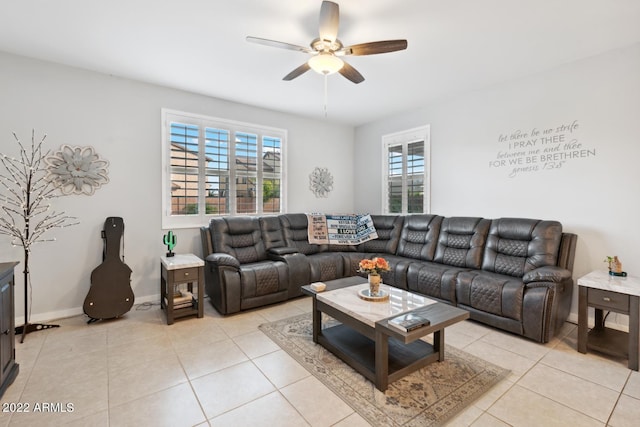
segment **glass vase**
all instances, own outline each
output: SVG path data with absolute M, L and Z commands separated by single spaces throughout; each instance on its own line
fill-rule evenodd
M 379 274 L 369 274 L 368 277 L 368 282 L 369 286 L 370 296 L 379 296 L 381 277 Z

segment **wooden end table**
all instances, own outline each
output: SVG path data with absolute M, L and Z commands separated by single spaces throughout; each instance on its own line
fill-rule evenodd
M 585 353 L 589 349 L 614 356 L 628 358 L 628 368 L 638 372 L 639 366 L 640 338 L 640 312 L 640 278 L 631 276 L 623 277 L 613 276 L 604 270 L 596 270 L 578 279 L 579 292 L 578 323 L 578 352 Z M 604 310 L 629 315 L 629 333 L 605 327 L 603 314 Z M 588 307 L 594 307 L 595 327 L 588 331 Z
M 175 319 L 194 315 L 199 318 L 203 318 L 204 278 L 204 261 L 195 255 L 191 254 L 177 254 L 172 257 L 161 256 L 161 293 L 160 297 L 161 308 L 165 311 L 167 319 L 167 324 L 172 325 Z M 182 284 L 186 284 L 187 290 L 193 294 L 193 301 L 188 307 L 174 308 L 174 294 L 176 290 Z M 197 283 L 195 292 L 192 284 Z

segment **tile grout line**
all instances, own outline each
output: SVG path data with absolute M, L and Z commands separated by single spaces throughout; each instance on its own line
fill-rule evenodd
M 562 370 L 549 365 L 543 361 L 544 355 L 524 373 L 522 374 L 514 384 L 548 400 L 558 404 L 573 411 L 581 414 L 591 419 L 601 422 L 603 422 L 590 415 L 571 407 L 564 403 L 541 394 L 537 391 L 518 383 L 530 372 L 539 365 L 544 366 L 571 376 L 577 379 L 588 382 L 592 384 L 597 385 L 613 392 L 617 392 L 617 391 L 601 384 L 596 383 L 588 379 L 579 376 L 573 373 Z M 609 412 L 608 420 L 614 412 L 619 396 L 615 403 Z M 567 338 L 571 332 L 569 332 L 561 338 Z M 556 348 L 560 344 L 560 340 L 552 349 Z M 624 385 L 620 392 L 624 389 Z M 604 425 L 608 425 L 606 421 Z
M 42 352 L 43 347 L 47 337 L 46 335 L 43 340 L 38 349 L 36 357 L 34 359 L 33 365 L 29 371 L 27 378 L 22 389 L 19 394 L 18 398 L 18 402 L 22 402 L 23 395 L 28 385 L 36 365 L 40 356 Z M 13 419 L 15 413 L 11 413 L 8 421 L 7 426 L 10 426 Z M 48 335 L 49 331 L 44 331 L 44 333 Z M 25 343 L 20 343 L 21 345 Z M 26 334 L 25 337 L 26 339 Z M 5 392 L 6 394 L 6 389 Z
M 535 391 L 521 385 L 517 385 L 520 387 L 541 397 L 547 400 L 557 404 L 566 408 L 574 412 L 582 415 L 599 423 L 606 425 L 606 423 L 590 415 L 586 414 L 563 403 L 559 401 L 550 398 Z M 611 412 L 612 414 L 615 407 L 615 405 Z
M 614 413 L 617 406 L 620 401 L 620 399 L 624 393 L 624 390 L 627 384 L 628 384 L 631 377 L 632 371 L 631 373 L 631 369 L 628 374 L 627 378 L 619 393 L 615 403 L 613 406 L 613 408 L 610 413 L 605 424 L 607 426 L 608 426 Z
M 624 387 L 628 381 L 631 371 L 630 369 L 627 375 L 627 378 L 621 389 L 619 391 L 608 386 L 594 381 L 587 378 L 584 378 L 574 373 L 563 370 L 549 364 L 541 360 L 533 366 L 540 364 L 553 370 L 558 371 L 580 380 L 588 382 L 594 385 L 599 386 L 616 393 L 622 393 Z
M 274 392 L 276 392 L 295 410 L 306 423 L 310 426 L 311 424 L 304 415 L 299 410 L 281 391 L 281 389 L 290 386 L 299 382 L 307 378 L 307 377 L 299 379 L 282 387 L 279 387 L 275 384 L 271 380 L 263 370 L 254 362 L 254 358 L 248 358 L 252 363 L 262 374 L 274 387 Z M 282 350 L 276 343 L 261 330 L 259 329 L 259 325 L 256 325 L 256 330 L 261 333 L 278 347 L 274 350 L 257 357 L 262 357 L 271 354 L 275 353 Z M 252 400 L 254 401 L 259 399 L 259 398 Z M 259 397 L 261 398 L 265 396 Z
M 169 340 L 171 347 L 178 362 L 186 379 L 186 382 L 191 390 L 195 398 L 199 408 L 206 423 L 210 426 L 210 423 L 206 413 L 195 389 L 187 372 L 183 362 L 180 356 L 177 352 L 174 341 L 172 340 L 170 336 L 167 336 L 168 341 Z M 222 331 L 224 332 L 226 336 L 226 332 Z

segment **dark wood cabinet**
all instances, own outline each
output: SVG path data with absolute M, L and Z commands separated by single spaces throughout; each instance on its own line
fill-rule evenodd
M 0 397 L 2 397 L 7 388 L 12 384 L 18 374 L 19 366 L 15 360 L 15 322 L 14 299 L 14 267 L 19 263 L 15 262 L 0 263 L 0 370 Z

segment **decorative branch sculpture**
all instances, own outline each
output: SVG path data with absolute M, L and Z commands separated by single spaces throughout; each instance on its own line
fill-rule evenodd
M 0 235 L 6 235 L 10 237 L 12 246 L 21 246 L 24 251 L 24 291 L 25 320 L 24 325 L 16 328 L 16 334 L 22 334 L 21 342 L 24 342 L 25 334 L 35 331 L 57 326 L 58 325 L 29 324 L 29 288 L 31 287 L 29 266 L 31 247 L 37 242 L 55 241 L 55 238 L 45 239 L 43 235 L 52 229 L 65 227 L 77 224 L 74 217 L 67 216 L 62 212 L 50 212 L 51 207 L 50 200 L 59 197 L 51 182 L 45 178 L 47 171 L 43 164 L 43 160 L 49 152 L 43 154 L 42 148 L 46 135 L 36 145 L 35 136 L 35 131 L 32 131 L 31 145 L 29 153 L 14 132 L 13 135 L 20 148 L 19 158 L 12 158 L 3 153 L 0 156 L 0 162 L 4 168 L 4 172 L 0 171 L 0 199 L 2 206 L 0 213 Z

